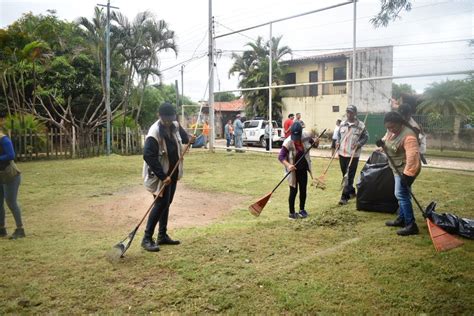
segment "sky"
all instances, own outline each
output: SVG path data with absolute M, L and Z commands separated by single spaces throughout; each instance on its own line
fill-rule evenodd
M 412 11 L 401 13 L 401 19 L 390 23 L 388 27 L 375 29 L 369 21 L 380 9 L 380 0 L 359 0 L 357 4 L 357 46 L 394 46 L 393 75 L 407 75 L 470 70 L 474 69 L 474 46 L 469 46 L 466 40 L 474 38 L 474 0 L 414 0 Z M 153 0 L 111 0 L 111 5 L 116 7 L 131 20 L 140 12 L 147 10 L 153 12 L 157 18 L 165 20 L 176 34 L 179 51 L 177 58 L 173 52 L 160 54 L 163 83 L 174 83 L 177 79 L 181 90 L 181 65 L 185 60 L 183 75 L 184 94 L 196 101 L 207 98 L 208 68 L 208 21 L 209 13 L 208 0 L 179 0 L 169 1 Z M 329 49 L 344 48 L 351 49 L 353 32 L 353 4 L 273 24 L 272 36 L 283 36 L 280 44 L 289 46 L 293 51 L 292 59 L 324 53 Z M 213 0 L 212 9 L 215 22 L 215 34 L 217 35 L 344 2 L 346 0 L 252 0 Z M 0 0 L 0 28 L 5 28 L 25 13 L 30 11 L 35 14 L 45 13 L 49 9 L 55 10 L 58 17 L 72 22 L 81 16 L 92 18 L 94 7 L 99 3 L 107 4 L 105 0 L 60 1 L 56 0 Z M 240 53 L 246 49 L 246 44 L 260 36 L 267 40 L 269 36 L 269 26 L 216 39 L 216 49 L 219 53 L 216 63 L 215 91 L 237 89 L 238 78 L 227 73 L 232 64 L 231 52 Z M 458 75 L 450 76 L 398 79 L 393 82 L 410 84 L 420 93 L 434 81 L 464 78 Z

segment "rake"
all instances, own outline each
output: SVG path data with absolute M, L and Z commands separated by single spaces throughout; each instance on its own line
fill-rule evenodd
M 430 237 L 435 248 L 439 252 L 443 251 L 447 251 L 460 246 L 463 245 L 463 241 L 460 240 L 448 233 L 440 227 L 435 224 L 428 218 L 426 213 L 410 189 L 409 192 L 422 214 L 426 221 Z M 382 140 L 378 140 L 376 143 L 377 146 L 382 147 L 391 165 L 395 166 L 394 162 L 392 158 L 387 152 L 385 144 Z M 400 171 L 394 167 L 393 168 L 402 181 L 404 181 L 402 175 Z
M 146 212 L 137 225 L 127 236 L 115 245 L 114 245 L 112 249 L 108 255 L 111 260 L 123 258 L 127 250 L 128 250 L 132 243 L 139 228 L 153 207 L 156 201 L 163 193 L 166 187 L 167 186 L 163 185 L 156 196 Z M 185 147 L 179 158 L 178 162 L 175 165 L 169 175 L 171 177 L 176 171 L 185 154 L 189 149 L 191 145 L 192 141 L 190 141 Z
M 326 183 L 326 175 L 332 162 L 335 158 L 337 154 L 338 148 L 339 150 L 339 144 L 338 144 L 335 149 L 334 153 L 331 158 L 326 168 L 322 174 L 322 175 L 317 178 L 316 177 L 313 181 L 313 185 L 317 188 L 322 189 L 320 190 L 325 190 L 327 186 Z
M 266 205 L 271 196 L 275 191 L 288 176 L 291 172 L 292 171 L 288 171 L 285 175 L 275 187 L 272 191 L 268 193 L 256 202 L 249 206 L 249 212 L 253 215 L 257 217 L 260 215 L 263 209 Z M 312 146 L 310 146 L 310 147 L 306 149 L 303 155 L 298 159 L 294 165 L 297 166 L 300 161 L 304 158 L 305 158 L 306 154 L 311 150 Z M 326 131 L 326 129 L 324 129 L 322 133 L 317 137 L 318 141 Z

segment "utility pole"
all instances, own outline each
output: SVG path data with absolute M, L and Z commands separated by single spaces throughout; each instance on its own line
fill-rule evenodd
M 272 82 L 272 57 L 273 59 L 272 52 L 272 23 L 270 23 L 269 26 L 269 33 L 270 37 L 269 42 L 269 82 L 268 84 L 269 88 L 268 92 L 269 100 L 269 114 L 268 112 L 269 120 L 268 122 L 269 126 L 270 136 L 268 142 L 269 140 L 269 149 L 271 152 L 272 148 L 273 135 L 272 116 L 272 88 L 271 90 Z
M 356 6 L 357 0 L 353 0 L 353 42 L 352 63 L 352 72 L 351 93 L 351 104 L 355 106 L 355 80 L 354 82 L 356 71 L 356 29 L 357 19 L 356 21 L 357 16 L 356 11 L 357 13 L 357 8 Z M 359 84 L 362 85 L 361 81 Z
M 181 65 L 181 115 L 182 113 L 181 120 L 181 124 L 183 127 L 184 128 L 185 119 L 184 116 L 184 65 Z
M 179 95 L 180 95 L 179 92 L 178 84 L 178 80 L 175 80 L 175 84 L 176 98 L 176 106 L 178 109 L 179 105 L 179 98 L 180 100 Z
M 214 70 L 213 72 L 214 66 L 214 44 L 213 31 L 214 23 L 213 25 L 212 6 L 212 0 L 209 0 L 209 53 L 208 51 L 209 59 L 209 95 L 208 102 L 210 123 L 210 127 L 211 133 L 209 141 L 209 150 L 214 151 L 215 130 L 214 107 Z
M 111 75 L 110 62 L 110 8 L 118 9 L 120 8 L 116 7 L 110 6 L 110 0 L 108 0 L 107 5 L 99 4 L 96 5 L 107 8 L 107 20 L 105 38 L 106 36 L 106 92 L 105 101 L 107 121 L 106 128 L 106 146 L 107 144 L 106 154 L 110 156 L 111 150 L 111 132 L 110 134 L 111 128 L 111 117 L 110 94 L 110 79 Z

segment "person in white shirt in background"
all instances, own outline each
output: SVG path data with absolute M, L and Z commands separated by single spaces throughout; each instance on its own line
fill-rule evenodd
M 334 156 L 336 149 L 336 145 L 338 138 L 338 134 L 340 125 L 342 121 L 339 118 L 336 122 L 336 125 L 332 136 L 331 153 L 331 157 Z

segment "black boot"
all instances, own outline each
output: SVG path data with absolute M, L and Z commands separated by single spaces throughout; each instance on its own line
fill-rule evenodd
M 172 240 L 167 233 L 163 235 L 159 235 L 158 238 L 157 243 L 160 245 L 179 245 L 180 243 L 180 241 L 178 240 Z
M 397 217 L 394 221 L 388 221 L 384 224 L 387 226 L 392 227 L 404 227 L 404 221 L 401 217 Z
M 151 237 L 147 237 L 145 236 L 142 241 L 141 245 L 143 249 L 144 249 L 147 251 L 154 252 L 158 252 L 160 249 L 155 243 Z
M 6 228 L 0 228 L 0 238 L 2 237 L 6 237 L 7 235 L 7 233 Z
M 23 228 L 18 228 L 16 229 L 15 229 L 14 233 L 8 238 L 10 239 L 16 239 L 23 238 L 25 237 L 25 233 Z
M 419 233 L 419 230 L 415 222 L 413 220 L 413 222 L 409 224 L 403 228 L 397 231 L 397 234 L 401 236 L 415 235 Z

